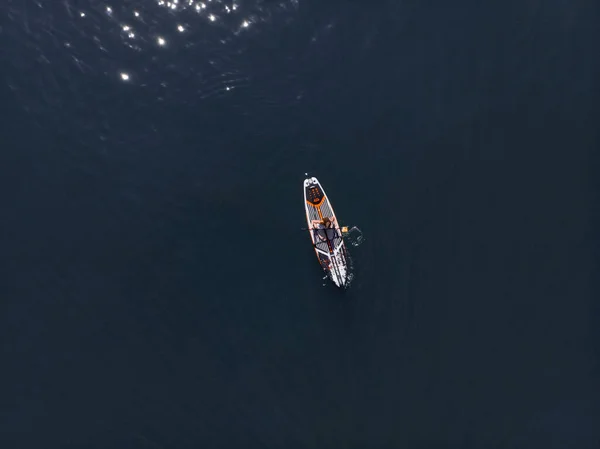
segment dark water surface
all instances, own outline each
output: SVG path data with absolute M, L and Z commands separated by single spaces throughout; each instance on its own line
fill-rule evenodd
M 591 208 L 599 190 L 591 171 L 598 165 L 598 8 L 592 1 L 448 2 L 330 0 L 144 1 L 7 0 L 0 6 L 2 141 L 0 159 L 2 272 L 0 279 L 1 395 L 0 448 L 596 448 L 600 446 L 598 298 L 593 264 L 600 221 Z M 305 233 L 301 183 L 306 170 L 321 179 L 342 222 L 362 228 L 366 241 L 354 249 L 355 279 L 344 294 L 325 282 Z

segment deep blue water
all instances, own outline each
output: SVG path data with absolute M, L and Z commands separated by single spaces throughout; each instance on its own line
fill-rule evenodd
M 598 79 L 598 7 L 592 1 L 434 2 L 375 0 L 190 1 L 61 1 L 5 0 L 0 9 L 2 139 L 0 174 L 3 208 L 0 224 L 1 448 L 577 448 L 600 448 L 599 323 L 595 267 L 598 257 Z M 302 182 L 306 170 L 321 179 L 342 222 L 362 228 L 366 241 L 351 251 L 355 267 L 353 285 L 344 293 L 325 282 L 303 227 Z

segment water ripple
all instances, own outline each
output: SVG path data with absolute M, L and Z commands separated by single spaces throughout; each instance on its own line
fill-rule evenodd
M 198 99 L 205 99 L 248 88 L 253 74 L 245 55 L 253 40 L 260 39 L 261 33 L 275 24 L 285 24 L 294 19 L 298 6 L 297 0 L 274 2 L 227 0 L 164 0 L 128 2 L 88 2 L 69 0 L 60 3 L 24 2 L 10 0 L 8 8 L 9 26 L 6 31 L 13 44 L 10 51 L 14 57 L 15 69 L 8 82 L 21 97 L 25 108 L 35 108 L 35 100 L 48 104 L 57 104 L 77 85 L 85 84 L 81 77 L 90 76 L 103 77 L 112 82 L 145 88 L 149 95 L 157 99 L 165 99 L 164 88 L 169 87 L 168 97 L 172 100 L 186 102 L 194 92 Z M 33 64 L 37 68 L 32 80 L 19 80 L 25 65 Z M 44 92 L 43 99 L 35 98 L 24 91 L 35 84 Z

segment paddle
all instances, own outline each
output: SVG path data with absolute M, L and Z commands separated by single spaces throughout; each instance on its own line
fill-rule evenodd
M 349 231 L 347 226 L 344 226 L 340 228 L 337 228 L 341 230 L 342 234 L 347 234 Z M 301 231 L 307 231 L 316 230 L 318 229 L 312 228 L 300 228 Z M 325 229 L 324 227 L 323 229 Z

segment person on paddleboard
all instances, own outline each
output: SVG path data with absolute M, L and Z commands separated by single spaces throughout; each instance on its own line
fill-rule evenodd
M 335 231 L 333 222 L 327 217 L 323 217 L 323 218 L 317 227 L 317 235 L 323 240 L 332 240 L 335 236 Z

